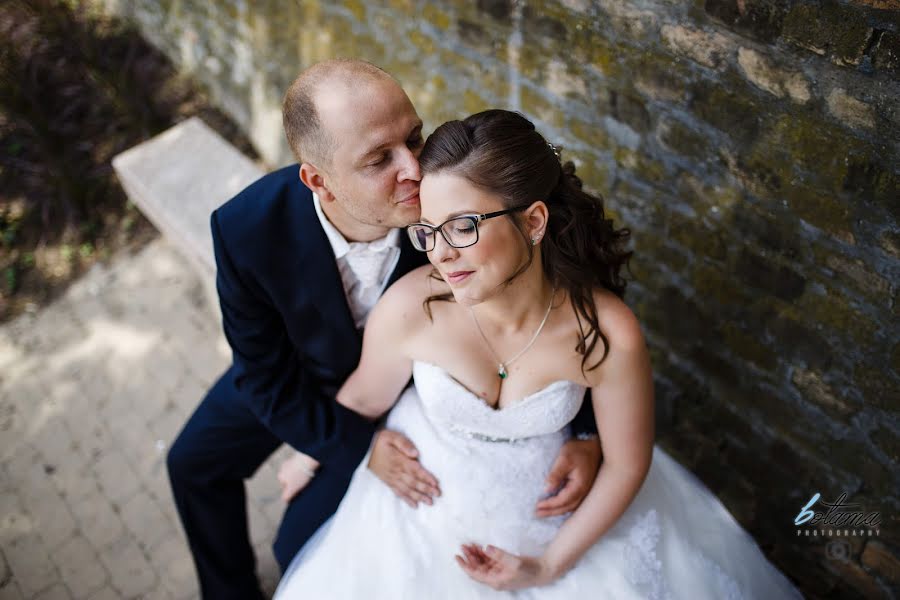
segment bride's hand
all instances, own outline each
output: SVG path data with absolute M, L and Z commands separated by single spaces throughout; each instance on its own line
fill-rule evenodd
M 280 465 L 278 472 L 278 480 L 282 490 L 282 500 L 288 502 L 298 493 L 307 486 L 315 475 L 315 471 L 318 466 L 318 462 L 314 459 L 306 455 L 296 451 L 293 456 Z
M 536 557 L 515 555 L 493 546 L 482 547 L 476 544 L 468 544 L 461 547 L 464 557 L 457 555 L 456 560 L 463 570 L 474 580 L 489 586 L 496 590 L 513 590 L 546 585 L 556 578 L 550 567 L 542 558 Z

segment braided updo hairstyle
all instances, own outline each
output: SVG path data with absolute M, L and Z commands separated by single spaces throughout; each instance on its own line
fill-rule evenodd
M 600 360 L 589 368 L 594 369 L 605 359 L 609 348 L 608 339 L 600 329 L 593 294 L 597 288 L 604 288 L 622 298 L 627 282 L 619 275 L 632 253 L 623 249 L 630 234 L 628 229 L 615 229 L 612 220 L 605 217 L 602 198 L 585 192 L 572 162 L 561 163 L 558 153 L 535 129 L 534 124 L 519 113 L 495 109 L 475 114 L 461 121 L 455 120 L 443 124 L 428 138 L 419 159 L 423 176 L 444 172 L 458 176 L 479 188 L 500 197 L 506 209 L 528 201 L 544 200 L 550 213 L 541 248 L 542 270 L 554 287 L 566 289 L 579 322 L 580 338 L 576 349 L 583 356 L 582 369 L 600 339 L 605 350 Z M 517 214 L 506 215 L 519 229 L 529 260 L 506 281 L 506 286 L 533 263 L 534 250 Z M 428 298 L 425 302 L 427 312 L 431 301 L 452 300 L 451 293 Z

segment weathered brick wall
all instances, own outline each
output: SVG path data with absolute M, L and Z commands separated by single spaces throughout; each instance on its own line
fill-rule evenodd
M 272 166 L 291 160 L 280 129 L 280 97 L 299 69 L 331 56 L 359 56 L 385 67 L 401 80 L 429 127 L 489 107 L 512 107 L 536 118 L 542 131 L 574 160 L 588 185 L 604 194 L 614 215 L 634 231 L 636 254 L 628 299 L 640 315 L 653 351 L 660 419 L 659 440 L 714 490 L 775 561 L 813 597 L 887 597 L 899 582 L 900 470 L 896 467 L 900 450 L 900 325 L 896 316 L 900 261 L 900 3 L 893 0 L 810 2 L 795 0 L 581 0 L 533 1 L 495 0 L 290 2 L 225 0 L 191 3 L 170 0 L 105 1 L 105 5 L 136 20 L 149 37 L 209 88 L 214 98 L 243 125 Z M 797 537 L 793 519 L 815 491 L 830 502 L 846 491 L 849 500 L 883 515 L 878 537 L 849 537 L 846 561 L 821 537 Z

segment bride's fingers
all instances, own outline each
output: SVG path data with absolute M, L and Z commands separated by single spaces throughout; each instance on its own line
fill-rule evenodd
M 514 571 L 519 567 L 519 557 L 494 546 L 487 546 L 485 551 L 489 559 L 496 567 L 493 571 L 497 572 Z
M 471 568 L 473 568 L 479 564 L 480 562 L 477 556 L 471 547 L 472 546 L 464 545 L 461 547 L 464 557 L 465 555 L 467 565 Z
M 479 570 L 484 570 L 488 565 L 487 555 L 486 557 L 477 545 L 468 545 L 463 547 L 469 562 L 469 563 Z

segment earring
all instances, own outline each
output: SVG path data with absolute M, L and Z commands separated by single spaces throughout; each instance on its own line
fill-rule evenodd
M 531 241 L 531 245 L 534 246 L 537 244 L 537 240 L 536 238 L 532 238 Z

